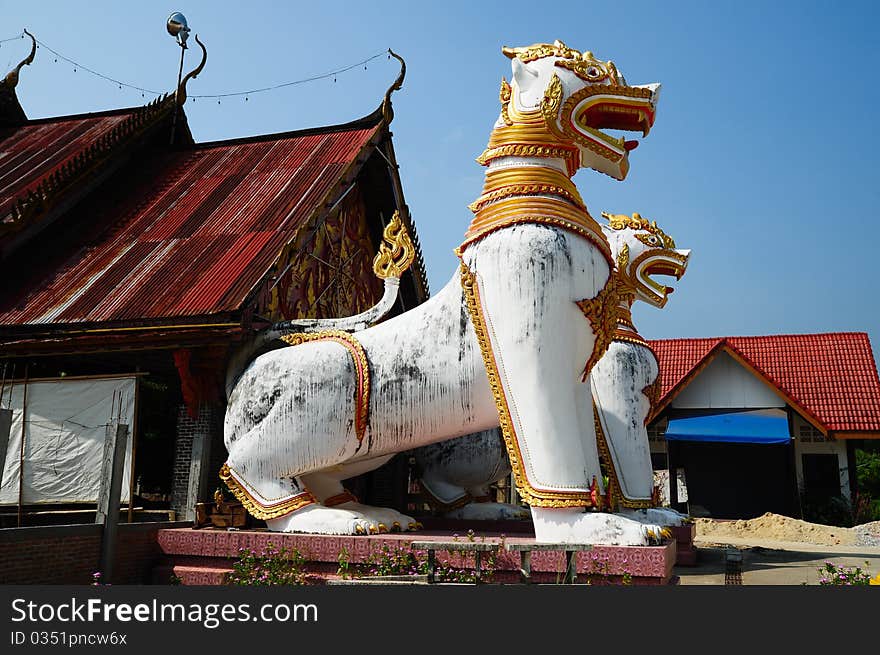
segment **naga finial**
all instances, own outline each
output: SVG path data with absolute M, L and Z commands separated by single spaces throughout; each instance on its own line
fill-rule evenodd
M 32 41 L 31 53 L 24 59 L 13 69 L 8 73 L 4 79 L 4 83 L 10 88 L 15 88 L 18 82 L 20 70 L 26 65 L 30 65 L 34 59 L 37 47 L 37 43 L 35 37 L 25 29 L 24 34 L 30 37 Z
M 178 106 L 183 106 L 186 100 L 186 85 L 189 80 L 197 77 L 202 71 L 206 63 L 207 57 L 207 50 L 196 33 L 195 40 L 202 50 L 202 59 L 197 67 L 186 75 L 180 83 L 176 95 Z
M 403 84 L 406 72 L 406 64 L 403 58 L 394 52 L 389 47 L 388 54 L 398 60 L 400 64 L 400 72 L 394 83 L 390 86 L 385 95 L 382 105 L 382 113 L 386 123 L 389 124 L 393 119 L 394 114 L 391 100 L 391 96 L 393 92 L 401 89 Z
M 391 220 L 384 229 L 383 238 L 379 251 L 374 259 L 374 274 L 382 280 L 391 277 L 400 278 L 414 261 L 416 250 L 400 217 L 400 212 L 396 209 Z

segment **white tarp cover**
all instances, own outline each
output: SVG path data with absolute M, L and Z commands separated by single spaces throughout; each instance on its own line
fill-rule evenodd
M 82 502 L 97 502 L 101 481 L 101 470 L 107 426 L 112 420 L 127 424 L 129 429 L 122 486 L 122 500 L 128 501 L 131 448 L 131 428 L 133 421 L 136 380 L 133 376 L 95 379 L 63 379 L 28 382 L 24 437 L 24 474 L 22 493 L 22 504 Z M 21 469 L 22 415 L 25 385 L 17 380 L 10 390 L 9 382 L 4 390 L 2 406 L 14 412 L 0 488 L 0 505 L 18 505 Z

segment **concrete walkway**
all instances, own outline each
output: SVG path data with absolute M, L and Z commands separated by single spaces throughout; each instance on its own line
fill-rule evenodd
M 697 539 L 694 543 L 698 550 L 698 564 L 692 567 L 678 566 L 674 567 L 674 574 L 680 576 L 680 585 L 725 585 L 725 555 L 729 549 L 737 549 L 742 555 L 742 585 L 818 585 L 819 576 L 816 571 L 828 560 L 835 564 L 850 567 L 858 566 L 870 573 L 872 577 L 880 573 L 880 548 L 849 546 L 822 546 L 791 542 L 733 538 L 724 538 L 723 540 L 709 541 Z

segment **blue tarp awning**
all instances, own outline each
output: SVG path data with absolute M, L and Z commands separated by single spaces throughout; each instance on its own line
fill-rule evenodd
M 758 411 L 727 412 L 683 418 L 670 419 L 665 436 L 667 440 L 759 444 L 783 444 L 789 442 L 790 436 L 787 416 L 781 410 L 756 410 Z

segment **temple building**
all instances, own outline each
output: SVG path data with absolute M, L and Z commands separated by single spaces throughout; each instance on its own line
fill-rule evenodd
M 722 518 L 751 518 L 768 511 L 791 516 L 802 516 L 810 510 L 805 504 L 825 501 L 833 496 L 852 501 L 856 495 L 855 450 L 869 440 L 880 439 L 880 380 L 867 333 L 832 333 L 767 336 L 656 340 L 650 343 L 660 362 L 660 395 L 648 430 L 655 469 L 683 470 L 687 493 L 687 508 L 692 514 Z M 669 490 L 673 504 L 679 501 L 677 484 Z
M 222 424 L 226 402 L 223 382 L 230 357 L 248 336 L 279 321 L 295 318 L 348 316 L 367 309 L 382 296 L 382 283 L 373 274 L 372 262 L 387 223 L 398 209 L 417 249 L 415 265 L 403 276 L 396 314 L 424 301 L 429 293 L 417 236 L 404 200 L 391 137 L 391 88 L 376 112 L 347 124 L 206 143 L 194 142 L 184 109 L 188 75 L 178 92 L 145 105 L 82 115 L 29 119 L 18 102 L 16 87 L 23 62 L 0 83 L 0 304 L 0 407 L 13 410 L 1 463 L 0 506 L 31 507 L 56 501 L 93 503 L 77 472 L 85 455 L 72 445 L 89 442 L 85 431 L 114 418 L 131 423 L 127 487 L 143 506 L 150 497 L 177 511 L 178 518 L 192 518 L 194 501 L 207 499 L 218 485 L 217 472 L 225 456 Z M 97 383 L 108 385 L 99 412 L 84 406 Z M 44 394 L 68 399 L 63 410 L 39 399 Z M 39 402 L 45 411 L 67 414 L 34 417 Z M 378 482 L 369 487 L 379 494 L 384 487 Z M 40 433 L 40 421 L 53 428 Z

